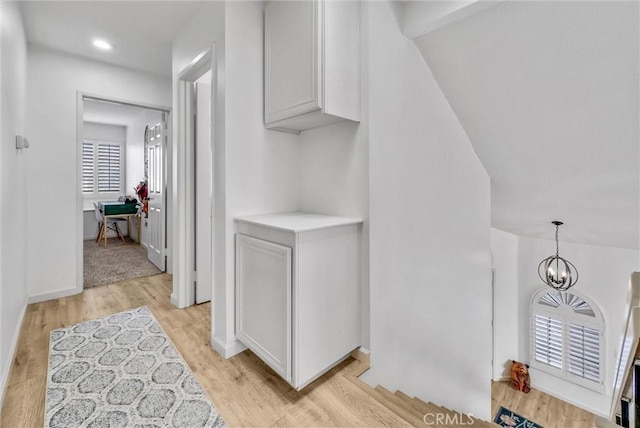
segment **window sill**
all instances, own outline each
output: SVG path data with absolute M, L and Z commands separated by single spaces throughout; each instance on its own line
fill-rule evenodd
M 83 211 L 94 211 L 94 202 L 96 203 L 105 202 L 116 201 L 120 195 L 116 194 L 112 195 L 114 196 L 106 196 L 98 198 L 88 197 L 84 198 L 83 201 Z
M 604 394 L 605 392 L 604 382 L 599 383 L 575 376 L 576 375 L 567 374 L 561 370 L 536 361 L 533 359 L 531 365 L 530 363 L 531 368 L 545 373 L 567 382 L 587 389 L 599 393 Z

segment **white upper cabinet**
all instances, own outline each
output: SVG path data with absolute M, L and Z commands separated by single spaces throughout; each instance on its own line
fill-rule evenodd
M 307 1 L 274 1 L 265 6 L 265 123 L 267 128 L 291 132 L 297 132 L 345 120 L 360 121 L 360 7 L 358 1 L 335 1 L 311 0 Z

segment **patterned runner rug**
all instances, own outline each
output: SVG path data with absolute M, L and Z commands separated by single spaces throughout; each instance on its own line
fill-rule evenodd
M 512 411 L 501 406 L 498 411 L 494 419 L 494 423 L 498 424 L 498 425 L 503 427 L 518 428 L 543 428 L 542 426 Z
M 50 336 L 49 361 L 46 401 L 45 427 L 190 427 L 226 427 L 217 410 L 199 384 L 185 362 L 148 308 L 142 307 L 52 331 Z

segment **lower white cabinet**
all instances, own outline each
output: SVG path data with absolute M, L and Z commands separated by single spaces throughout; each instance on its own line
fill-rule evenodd
M 325 216 L 305 213 L 283 213 L 236 218 L 236 332 L 238 339 L 296 389 L 301 389 L 344 359 L 360 345 L 360 247 L 361 219 Z

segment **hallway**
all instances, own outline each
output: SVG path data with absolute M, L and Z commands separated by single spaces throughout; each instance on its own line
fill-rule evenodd
M 364 426 L 410 426 L 409 422 L 398 415 L 375 399 L 376 393 L 356 377 L 366 369 L 361 362 L 351 359 L 340 365 L 301 392 L 297 392 L 248 350 L 226 361 L 210 348 L 210 303 L 177 309 L 168 301 L 172 288 L 170 275 L 162 274 L 85 290 L 82 294 L 29 305 L 23 324 L 17 353 L 9 380 L 7 394 L 0 418 L 0 425 L 6 427 L 26 427 L 41 426 L 44 416 L 49 334 L 51 330 L 141 306 L 148 306 L 183 356 L 229 426 L 328 426 L 341 427 Z M 534 420 L 547 428 L 594 427 L 593 415 L 536 390 L 526 395 L 510 389 L 507 383 L 494 381 L 492 389 L 492 414 L 502 405 Z
M 44 416 L 49 334 L 51 330 L 141 306 L 147 305 L 191 368 L 229 426 L 408 426 L 407 422 L 373 399 L 354 384 L 354 375 L 360 373 L 365 366 L 351 358 L 301 392 L 297 392 L 250 352 L 246 351 L 228 360 L 223 359 L 210 347 L 210 302 L 179 310 L 171 304 L 169 298 L 172 288 L 170 275 L 162 274 L 85 290 L 82 294 L 29 305 L 25 317 L 17 353 L 9 380 L 6 399 L 1 414 L 0 425 L 4 427 L 28 427 L 41 426 Z

